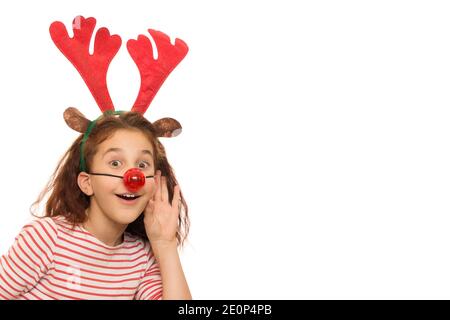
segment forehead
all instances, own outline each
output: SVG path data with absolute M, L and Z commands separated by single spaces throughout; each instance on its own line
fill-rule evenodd
M 149 150 L 153 154 L 154 154 L 152 145 L 147 137 L 141 132 L 134 130 L 117 130 L 114 134 L 104 141 L 98 146 L 99 153 L 102 155 L 106 151 L 112 148 L 122 149 L 122 151 L 117 151 L 120 152 L 133 154 L 140 153 L 144 150 Z

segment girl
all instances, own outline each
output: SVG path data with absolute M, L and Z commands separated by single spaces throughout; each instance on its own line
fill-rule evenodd
M 99 104 L 104 114 L 94 121 L 88 121 L 76 108 L 68 108 L 64 113 L 65 122 L 74 130 L 82 132 L 62 158 L 46 187 L 33 205 L 38 205 L 51 190 L 46 206 L 45 216 L 25 225 L 6 254 L 0 258 L 0 299 L 192 299 L 182 268 L 177 249 L 184 244 L 189 228 L 187 206 L 158 136 L 171 137 L 182 131 L 179 123 L 168 117 L 152 123 L 142 116 L 151 100 L 147 96 L 147 107 L 140 101 L 129 112 L 107 109 L 104 104 Z M 78 17 L 74 21 L 74 38 L 70 39 L 73 46 L 86 40 L 84 32 L 95 25 L 95 19 Z M 58 22 L 50 27 L 52 38 L 61 50 L 63 41 L 67 41 Z M 99 103 L 99 88 L 78 69 Z M 77 63 L 68 52 L 62 50 L 72 63 Z M 102 46 L 96 39 L 95 48 Z M 100 54 L 109 54 L 103 49 Z M 99 65 L 92 65 L 98 71 Z

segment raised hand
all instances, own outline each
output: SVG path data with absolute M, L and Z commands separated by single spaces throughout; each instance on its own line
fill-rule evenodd
M 161 176 L 161 172 L 159 169 L 155 176 L 155 181 L 156 189 L 153 198 L 150 199 L 145 209 L 144 216 L 144 222 L 147 236 L 151 242 L 152 246 L 162 244 L 176 244 L 176 237 L 181 206 L 181 200 L 180 189 L 177 184 L 174 188 L 174 195 L 171 203 L 169 202 L 169 198 L 167 186 L 167 177 Z

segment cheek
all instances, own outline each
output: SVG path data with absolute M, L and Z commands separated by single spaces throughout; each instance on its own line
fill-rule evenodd
M 98 192 L 104 193 L 108 193 L 115 189 L 113 188 L 121 182 L 119 181 L 115 181 L 116 179 L 112 177 L 100 177 L 103 179 L 96 179 L 92 181 L 92 187 Z
M 98 195 L 107 196 L 113 194 L 119 190 L 125 190 L 125 187 L 122 179 L 117 178 L 113 177 L 101 176 L 99 176 L 91 180 L 92 186 L 94 190 L 94 192 Z

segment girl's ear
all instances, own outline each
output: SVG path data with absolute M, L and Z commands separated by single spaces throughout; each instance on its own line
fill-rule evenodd
M 180 134 L 182 130 L 181 124 L 176 120 L 175 119 L 166 117 L 153 122 L 153 125 L 156 131 L 156 136 L 159 137 L 174 137 Z
M 94 192 L 90 182 L 90 177 L 87 173 L 83 172 L 80 172 L 77 179 L 77 183 L 82 192 L 88 196 L 92 196 Z
M 64 119 L 68 126 L 74 130 L 81 133 L 85 133 L 88 127 L 90 122 L 80 111 L 75 108 L 71 107 L 68 107 L 64 112 Z

